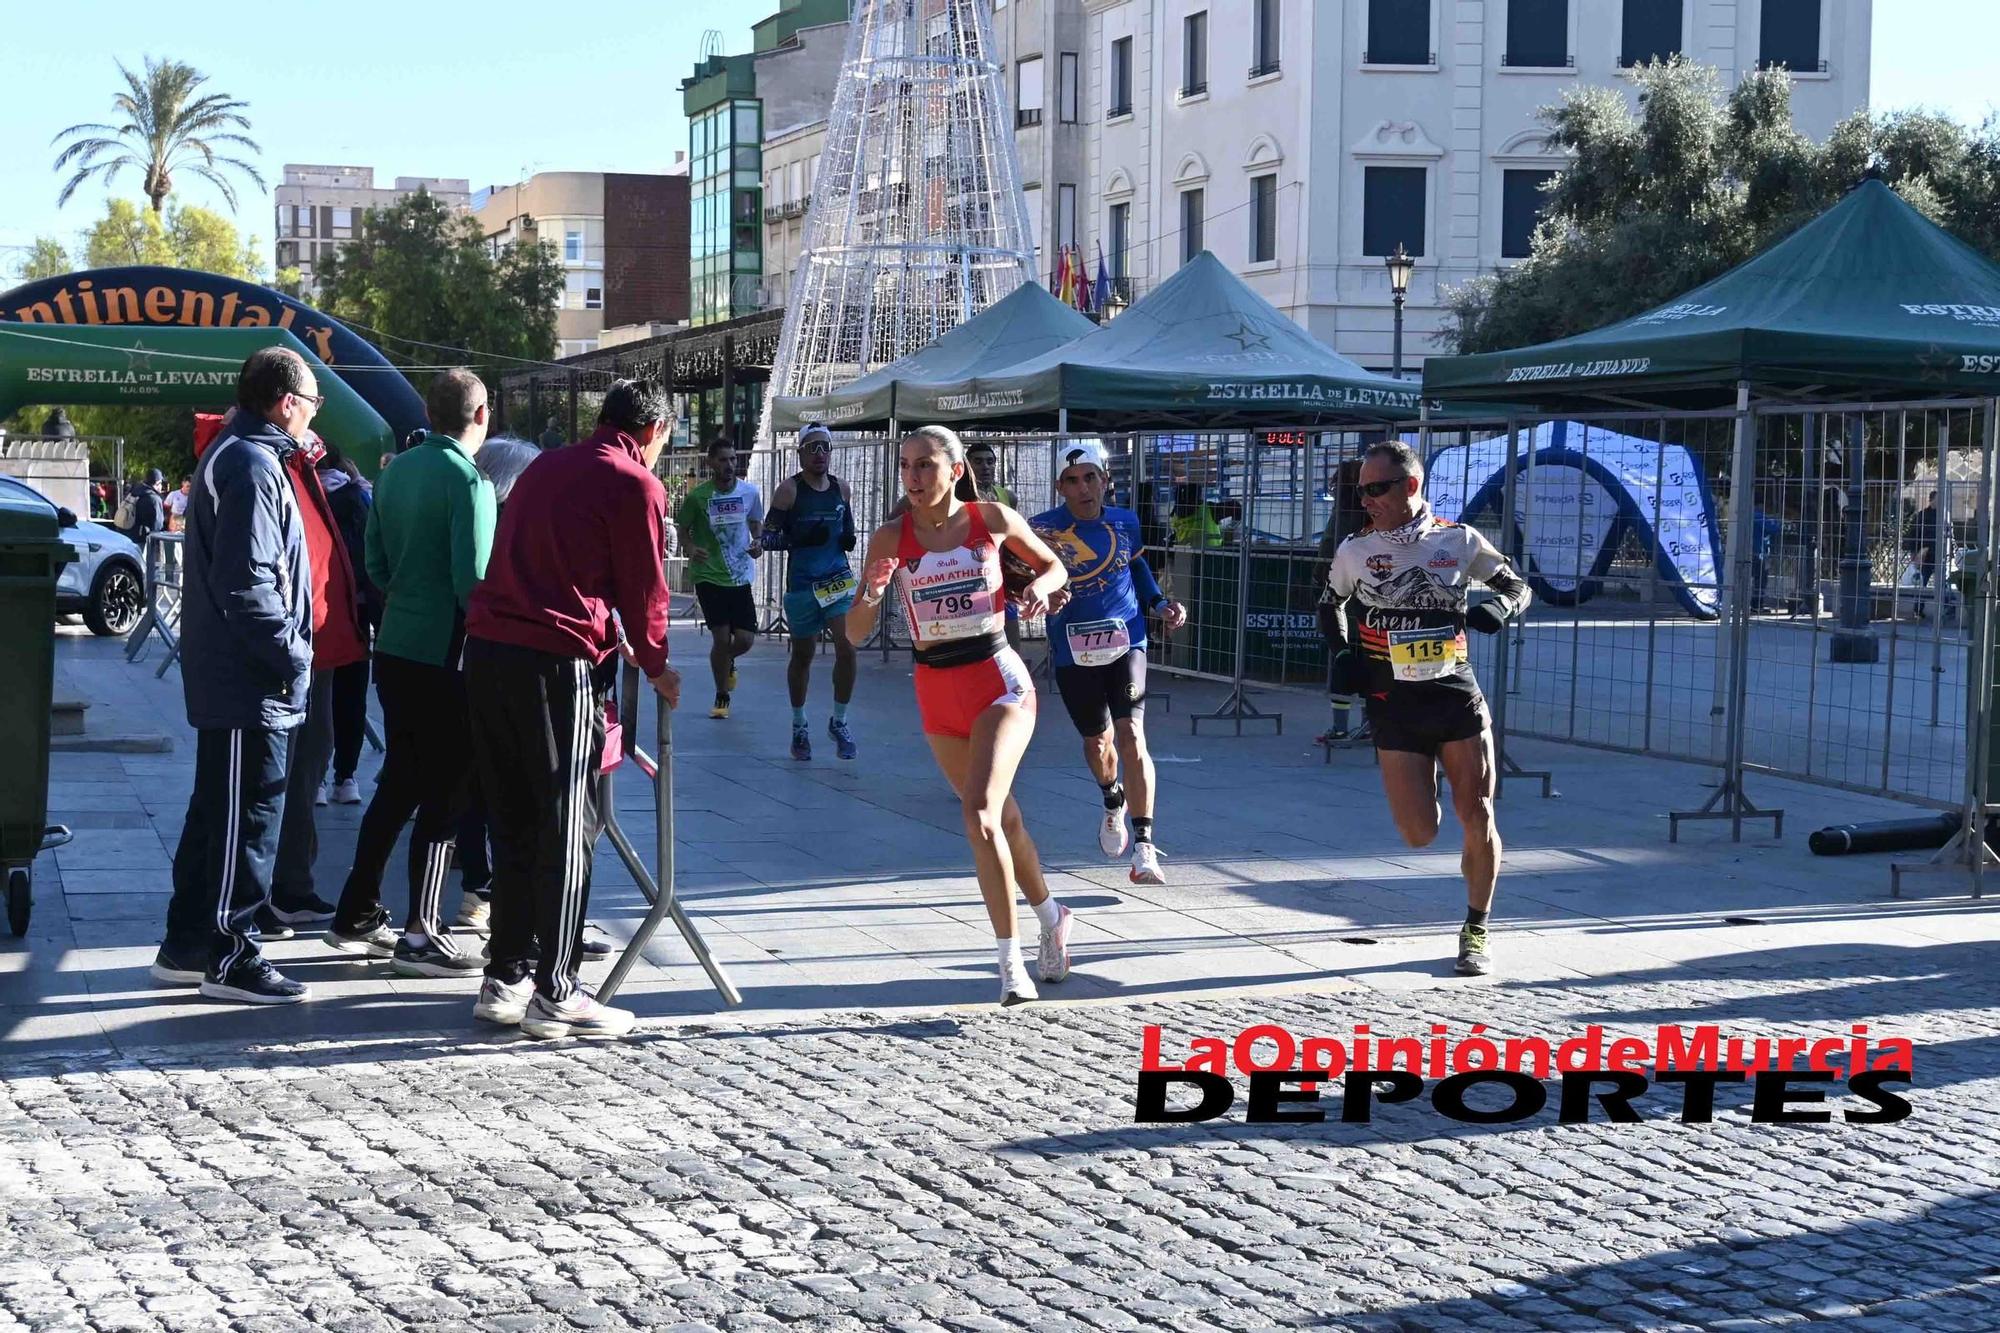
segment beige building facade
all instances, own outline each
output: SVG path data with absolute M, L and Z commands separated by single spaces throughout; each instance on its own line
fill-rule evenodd
M 569 356 L 597 349 L 604 327 L 605 247 L 605 175 L 591 172 L 543 172 L 515 184 L 483 188 L 473 198 L 473 215 L 496 252 L 511 245 L 540 242 L 552 248 L 564 268 L 564 288 L 558 300 L 556 355 Z

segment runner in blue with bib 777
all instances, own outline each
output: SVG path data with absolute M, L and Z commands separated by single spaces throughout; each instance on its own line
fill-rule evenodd
M 1062 560 L 1071 580 L 1053 599 L 1048 631 L 1059 693 L 1083 741 L 1085 761 L 1104 796 L 1099 845 L 1108 857 L 1121 857 L 1129 844 L 1125 824 L 1128 802 L 1132 829 L 1131 882 L 1146 884 L 1165 883 L 1153 837 L 1155 771 L 1143 730 L 1146 683 L 1146 615 L 1159 611 L 1169 631 L 1185 624 L 1185 608 L 1164 596 L 1142 553 L 1139 518 L 1130 510 L 1105 506 L 1108 478 L 1106 452 L 1099 441 L 1084 439 L 1057 442 L 1057 488 L 1065 503 L 1031 519 L 1031 527 Z

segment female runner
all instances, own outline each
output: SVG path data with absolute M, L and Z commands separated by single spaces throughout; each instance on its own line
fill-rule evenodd
M 1039 973 L 1049 983 L 1067 977 L 1072 913 L 1049 895 L 1035 848 L 1009 789 L 1034 730 L 1036 697 L 1028 669 L 1005 637 L 1006 594 L 1001 545 L 1034 575 L 1013 597 L 1024 617 L 1044 613 L 1049 598 L 1068 583 L 1064 566 L 1012 508 L 978 500 L 962 441 L 949 427 L 927 426 L 908 433 L 900 443 L 900 476 L 910 509 L 872 534 L 864 559 L 863 589 L 846 621 L 849 640 L 859 646 L 873 631 L 884 595 L 900 570 L 905 612 L 912 629 L 916 692 L 923 730 L 941 769 L 959 796 L 980 888 L 996 936 L 1003 1007 L 1038 998 L 1015 937 L 1015 889 L 1023 890 L 1040 923 Z

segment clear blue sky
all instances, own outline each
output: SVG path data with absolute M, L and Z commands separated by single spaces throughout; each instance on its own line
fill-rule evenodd
M 0 104 L 0 276 L 11 273 L 17 247 L 44 233 L 69 241 L 102 211 L 102 190 L 86 190 L 59 212 L 50 138 L 69 123 L 109 119 L 118 59 L 136 67 L 147 54 L 182 59 L 211 75 L 211 87 L 248 101 L 266 178 L 276 180 L 285 161 L 369 164 L 385 182 L 397 175 L 467 176 L 475 189 L 539 169 L 659 171 L 687 144 L 677 87 L 698 54 L 705 29 L 720 29 L 727 51 L 748 49 L 750 22 L 775 6 L 762 0 L 602 0 L 568 6 L 506 1 L 469 8 L 418 1 L 363 0 L 262 9 L 214 0 L 82 0 L 81 5 L 13 0 L 0 31 L 0 58 L 21 77 Z M 1995 105 L 1991 55 L 2000 48 L 2000 7 L 1991 0 L 1876 0 L 1872 100 L 1878 110 L 1924 105 L 1976 124 Z M 237 222 L 269 247 L 271 223 L 268 199 L 245 184 Z M 197 180 L 177 193 L 187 201 L 217 206 L 214 190 Z M 119 192 L 137 198 L 138 179 L 127 176 Z

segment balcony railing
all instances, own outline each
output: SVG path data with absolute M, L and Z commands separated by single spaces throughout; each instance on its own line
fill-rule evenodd
M 1506 67 L 1540 69 L 1575 68 L 1575 59 L 1573 55 L 1556 57 L 1543 53 L 1530 53 L 1522 55 L 1503 52 L 1500 63 Z
M 1266 61 L 1260 62 L 1252 65 L 1248 72 L 1248 77 L 1253 79 L 1276 73 L 1281 69 L 1281 63 L 1278 58 L 1274 57 Z
M 1435 52 L 1421 53 L 1402 51 L 1380 53 L 1372 51 L 1365 51 L 1363 57 L 1363 65 L 1378 66 L 1434 66 L 1438 64 L 1438 57 Z
M 1782 59 L 1760 58 L 1756 67 L 1761 70 L 1770 70 L 1782 66 L 1792 73 L 1812 73 L 1825 74 L 1829 72 L 1828 61 L 1822 60 L 1801 65 L 1794 65 Z
M 1041 125 L 1043 120 L 1043 111 L 1039 108 L 1025 108 L 1017 110 L 1016 121 L 1017 128 L 1027 128 Z
M 1204 79 L 1191 82 L 1182 86 L 1179 91 L 1179 96 L 1183 99 L 1194 97 L 1206 94 L 1208 90 L 1207 81 Z

